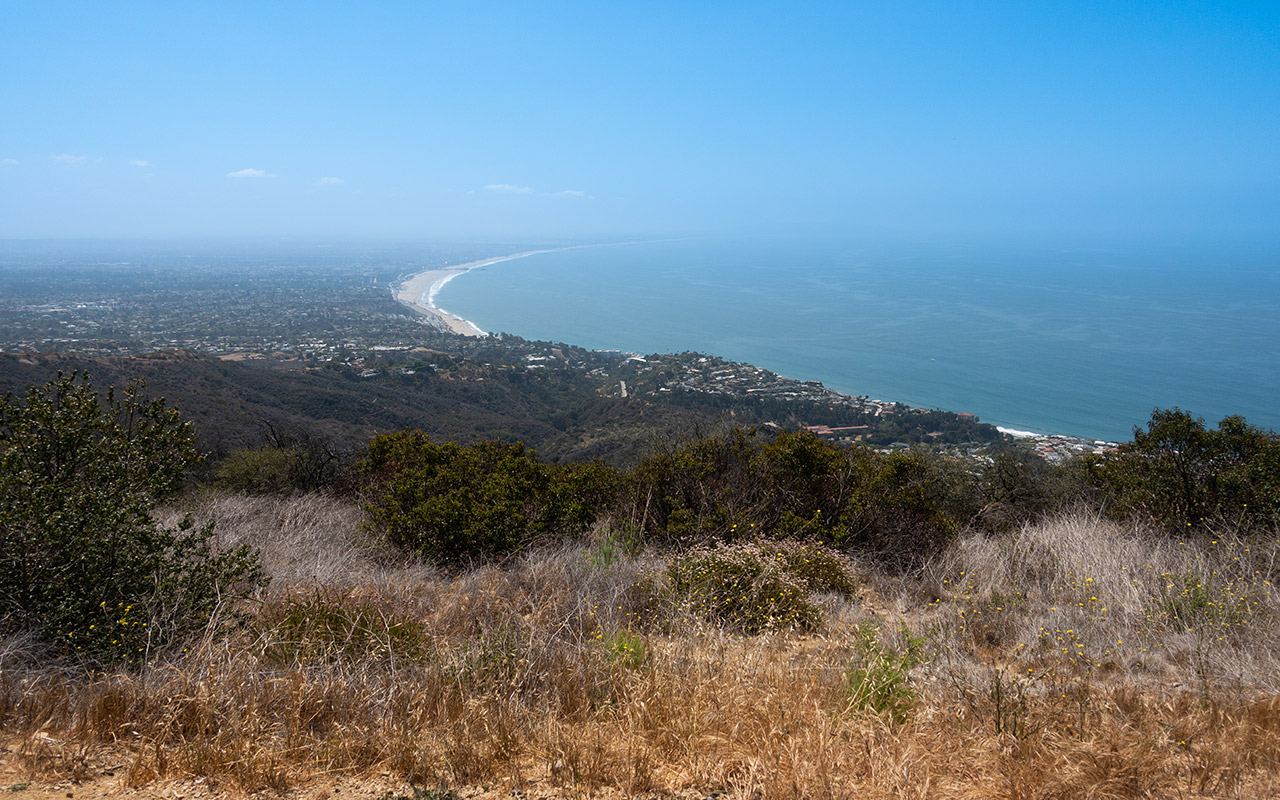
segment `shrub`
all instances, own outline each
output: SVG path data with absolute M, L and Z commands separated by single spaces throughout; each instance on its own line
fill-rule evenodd
M 1073 460 L 1062 464 L 1052 464 L 1025 447 L 1015 445 L 996 449 L 990 461 L 982 470 L 979 479 L 982 507 L 976 516 L 983 527 L 997 531 L 1013 530 L 1079 503 L 1089 504 L 1090 494 L 1078 462 Z
M 416 661 L 427 658 L 431 652 L 430 640 L 423 622 L 379 599 L 329 591 L 316 590 L 313 594 L 289 597 L 265 609 L 260 613 L 257 626 L 267 659 L 281 666 L 305 664 L 357 664 L 373 662 Z
M 602 641 L 613 662 L 632 670 L 638 670 L 647 666 L 649 662 L 649 653 L 643 638 L 627 630 L 619 630 L 608 636 L 602 635 Z
M 1280 436 L 1247 424 L 1242 416 L 1226 416 L 1216 429 L 1206 429 L 1204 421 L 1176 408 L 1154 411 L 1145 431 L 1135 427 L 1133 441 L 1120 446 L 1114 454 L 1090 460 L 1090 476 L 1110 503 L 1110 510 L 1117 515 L 1139 514 L 1170 528 L 1209 528 L 1224 522 L 1249 527 L 1280 524 Z
M 882 643 L 879 623 L 869 622 L 856 627 L 853 639 L 854 663 L 845 674 L 844 683 L 851 709 L 872 712 L 883 715 L 897 723 L 904 722 L 918 699 L 908 680 L 910 670 L 926 661 L 923 653 L 924 639 L 905 634 L 905 644 L 901 652 L 894 651 Z
M 198 459 L 190 426 L 160 400 L 144 400 L 138 386 L 130 386 L 119 399 L 111 390 L 101 399 L 84 375 L 59 376 L 43 388 L 32 388 L 21 405 L 8 395 L 0 400 L 0 563 L 0 631 L 9 633 L 31 628 L 58 643 L 62 651 L 97 661 L 139 662 L 206 626 L 217 607 L 263 580 L 255 555 L 245 547 L 217 554 L 211 546 L 212 524 L 196 528 L 188 518 L 173 529 L 159 527 L 149 514 L 156 502 L 177 490 L 187 469 Z
M 974 482 L 961 466 L 919 452 L 883 454 L 861 447 L 840 448 L 809 433 L 780 433 L 770 441 L 751 428 L 716 436 L 646 459 L 631 473 L 633 497 L 629 520 L 653 540 L 688 546 L 763 537 L 814 539 L 867 557 L 894 571 L 914 570 L 945 547 L 960 526 L 956 520 L 969 518 L 976 510 Z
M 913 571 L 944 550 L 959 530 L 957 515 L 964 516 L 969 508 L 964 496 L 968 478 L 957 467 L 937 457 L 918 452 L 896 452 L 885 455 L 861 448 L 851 448 L 848 455 L 854 473 L 852 487 L 839 515 L 823 538 L 843 550 L 863 555 L 881 567 L 895 573 Z
M 338 480 L 346 457 L 330 439 L 320 434 L 278 429 L 267 422 L 267 443 L 262 447 L 233 449 L 217 466 L 214 478 L 220 487 L 230 492 L 250 494 L 283 494 L 316 492 L 332 489 Z
M 297 456 L 293 451 L 272 447 L 242 448 L 234 450 L 216 467 L 215 480 L 219 487 L 229 492 L 240 494 L 285 494 L 294 490 L 292 475 L 296 466 Z
M 817 545 L 799 545 L 789 542 L 763 542 L 716 545 L 697 549 L 673 561 L 667 569 L 664 587 L 676 604 L 718 624 L 749 634 L 782 629 L 814 630 L 820 622 L 820 612 L 809 596 L 815 592 L 852 592 L 853 584 L 837 558 Z
M 442 565 L 457 566 L 475 560 L 488 560 L 512 553 L 537 536 L 579 534 L 595 520 L 601 502 L 610 494 L 616 473 L 604 465 L 547 465 L 521 444 L 490 441 L 464 446 L 451 442 L 436 444 L 420 431 L 407 431 L 373 438 L 358 469 L 364 484 L 365 506 L 371 525 L 393 545 Z
M 755 429 L 737 429 L 726 434 L 709 437 L 645 458 L 631 473 L 632 505 L 630 512 L 631 521 L 646 537 L 665 543 L 689 546 L 736 538 L 763 527 L 755 516 L 761 512 L 761 484 L 757 462 L 760 445 Z

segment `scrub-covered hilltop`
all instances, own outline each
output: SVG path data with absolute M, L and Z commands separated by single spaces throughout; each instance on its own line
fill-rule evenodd
M 1000 451 L 985 465 L 946 456 L 835 445 L 811 433 L 740 429 L 657 447 L 633 468 L 545 461 L 516 443 L 435 441 L 415 430 L 379 436 L 311 494 L 288 481 L 305 448 L 242 449 L 183 494 L 172 494 L 195 459 L 193 432 L 174 410 L 135 391 L 97 395 L 83 378 L 66 376 L 0 404 L 0 555 L 11 567 L 0 585 L 0 725 L 13 797 L 139 789 L 162 796 L 271 791 L 287 796 L 429 797 L 708 796 L 755 798 L 898 796 L 924 782 L 946 796 L 1081 796 L 1105 786 L 1109 797 L 1271 797 L 1280 783 L 1280 593 L 1275 592 L 1280 495 L 1280 439 L 1233 417 L 1213 428 L 1177 410 L 1161 412 L 1119 450 L 1054 467 L 1023 450 Z

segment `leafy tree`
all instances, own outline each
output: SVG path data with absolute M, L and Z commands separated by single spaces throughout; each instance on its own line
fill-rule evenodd
M 156 503 L 176 491 L 188 470 L 198 459 L 190 426 L 160 400 L 143 399 L 138 385 L 130 385 L 119 399 L 111 389 L 103 399 L 93 390 L 87 376 L 60 375 L 42 388 L 31 388 L 21 404 L 9 394 L 0 399 L 0 564 L 0 633 L 34 630 L 57 643 L 60 650 L 92 660 L 140 662 L 206 626 L 219 604 L 235 597 L 238 590 L 263 581 L 254 555 L 246 548 L 215 554 L 211 543 L 212 525 L 196 528 L 188 519 L 171 529 L 159 526 L 149 514 Z
M 1112 512 L 1119 515 L 1139 514 L 1175 528 L 1201 528 L 1225 521 L 1239 522 L 1247 526 L 1280 523 L 1280 436 L 1248 424 L 1242 416 L 1227 416 L 1216 429 L 1207 429 L 1203 420 L 1179 409 L 1155 410 L 1145 430 L 1135 427 L 1133 441 L 1120 446 L 1114 454 L 1090 460 L 1090 476 L 1109 501 Z

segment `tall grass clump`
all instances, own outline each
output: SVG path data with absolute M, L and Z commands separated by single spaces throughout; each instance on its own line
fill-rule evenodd
M 355 665 L 372 662 L 420 661 L 429 657 L 432 651 L 430 638 L 422 622 L 407 611 L 382 598 L 318 588 L 310 592 L 288 596 L 272 601 L 259 611 L 254 625 L 266 661 L 281 666 L 303 666 L 319 664 L 340 664 Z
M 1039 659 L 1032 672 L 1044 664 L 1156 674 L 1166 665 L 1196 662 L 1220 679 L 1238 679 L 1248 662 L 1252 683 L 1280 687 L 1280 659 L 1258 672 L 1258 654 L 1271 653 L 1279 642 L 1280 598 L 1274 588 L 1277 545 L 1275 537 L 1220 534 L 1172 538 L 1137 523 L 1122 523 L 1088 513 L 1069 514 L 1001 536 L 973 534 L 960 541 L 940 564 L 934 580 L 950 611 L 944 623 L 967 651 L 986 651 Z

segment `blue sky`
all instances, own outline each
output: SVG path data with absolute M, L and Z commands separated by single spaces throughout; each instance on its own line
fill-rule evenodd
M 1275 239 L 1280 218 L 1280 4 L 1158 2 L 520 3 L 41 2 L 15 0 L 0 7 L 0 237 L 247 235 L 331 235 L 408 237 L 657 235 L 744 231 L 864 231 L 1021 236 L 1195 235 Z

